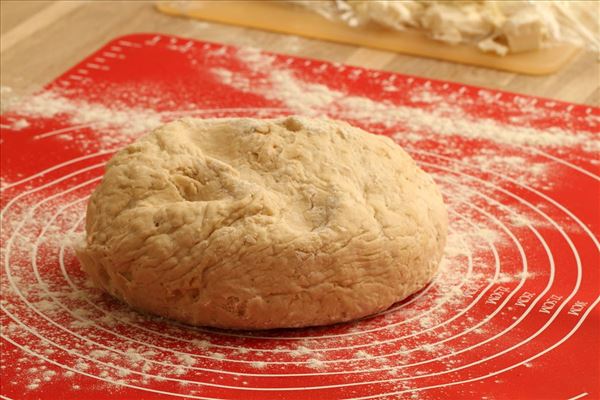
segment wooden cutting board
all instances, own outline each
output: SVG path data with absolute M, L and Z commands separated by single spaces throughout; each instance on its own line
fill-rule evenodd
M 317 14 L 297 6 L 278 1 L 259 1 L 225 0 L 190 2 L 160 1 L 156 3 L 158 10 L 170 15 L 183 16 L 229 24 L 242 26 L 367 47 L 431 58 L 531 75 L 541 75 L 552 74 L 568 63 L 580 49 L 573 45 L 562 44 L 555 47 L 527 53 L 513 54 L 502 57 L 488 53 L 484 53 L 471 46 L 465 45 L 452 46 L 431 39 L 422 33 L 412 30 L 398 32 L 373 24 L 359 28 L 353 28 L 341 23 L 328 20 Z

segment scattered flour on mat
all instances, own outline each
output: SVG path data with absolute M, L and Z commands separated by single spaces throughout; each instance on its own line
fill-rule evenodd
M 18 107 L 18 112 L 24 116 L 50 118 L 60 115 L 65 115 L 71 124 L 78 125 L 86 125 L 91 124 L 96 129 L 100 130 L 117 127 L 133 135 L 143 133 L 161 124 L 161 117 L 159 113 L 151 109 L 135 108 L 128 107 L 122 104 L 117 104 L 110 106 L 78 100 L 71 100 L 55 92 L 47 91 L 30 97 Z
M 78 382 L 80 372 L 87 372 L 117 383 L 140 384 L 193 375 L 199 367 L 215 368 L 229 360 L 245 361 L 244 365 L 258 372 L 285 372 L 300 366 L 317 371 L 328 371 L 341 365 L 348 369 L 359 368 L 377 373 L 385 372 L 392 378 L 405 376 L 404 365 L 424 359 L 421 352 L 432 358 L 450 354 L 462 344 L 449 344 L 444 341 L 457 333 L 481 323 L 473 332 L 478 334 L 495 331 L 494 325 L 471 317 L 459 319 L 446 326 L 446 320 L 467 305 L 466 294 L 476 293 L 495 280 L 490 246 L 505 247 L 507 239 L 495 229 L 482 225 L 475 215 L 465 217 L 476 222 L 474 226 L 453 219 L 454 233 L 450 233 L 444 261 L 434 282 L 409 307 L 393 309 L 340 329 L 356 335 L 308 340 L 284 340 L 274 349 L 261 340 L 224 336 L 216 332 L 181 329 L 163 320 L 135 313 L 93 288 L 78 270 L 68 270 L 78 289 L 72 289 L 60 275 L 43 275 L 48 283 L 40 283 L 30 269 L 28 256 L 40 225 L 49 220 L 55 210 L 51 207 L 28 214 L 28 204 L 23 204 L 11 221 L 28 220 L 13 245 L 23 249 L 23 259 L 11 260 L 14 275 L 11 285 L 2 280 L 2 306 L 15 315 L 25 315 L 28 311 L 15 293 L 15 286 L 38 311 L 84 338 L 65 337 L 61 330 L 45 329 L 46 339 L 30 341 L 28 330 L 17 322 L 2 322 L 2 332 L 13 340 L 26 345 L 33 352 L 54 359 L 58 347 L 49 341 L 69 346 L 75 357 L 64 363 L 75 371 L 31 369 L 24 378 L 30 391 L 42 388 L 45 383 L 60 379 Z M 225 84 L 242 91 L 255 93 L 282 104 L 293 112 L 312 115 L 327 113 L 333 116 L 364 121 L 391 127 L 402 126 L 414 134 L 403 133 L 401 138 L 416 141 L 423 139 L 421 133 L 434 133 L 444 138 L 456 135 L 476 139 L 486 139 L 507 144 L 553 146 L 571 145 L 599 150 L 598 141 L 589 140 L 588 134 L 552 129 L 546 131 L 503 124 L 490 120 L 473 119 L 458 107 L 448 104 L 428 110 L 377 102 L 365 97 L 347 95 L 343 90 L 333 90 L 323 84 L 303 81 L 290 69 L 280 66 L 273 68 L 275 59 L 249 47 L 239 51 L 238 56 L 248 68 L 248 76 L 220 68 L 213 69 L 214 76 Z M 150 109 L 108 106 L 67 99 L 56 92 L 43 92 L 28 99 L 11 128 L 16 130 L 28 128 L 29 118 L 62 116 L 71 124 L 91 125 L 98 131 L 116 131 L 135 136 L 154 128 L 163 121 L 162 115 Z M 525 158 L 481 153 L 461 160 L 466 163 L 484 168 L 506 170 L 531 182 L 534 178 L 544 185 L 549 166 L 542 163 L 524 165 Z M 83 212 L 83 206 L 68 213 L 63 225 L 48 230 L 39 247 L 52 248 L 60 244 L 70 248 L 81 238 L 80 233 L 70 235 L 65 232 Z M 517 285 L 521 279 L 532 278 L 532 273 L 501 271 L 496 278 L 496 283 Z M 412 101 L 436 104 L 443 101 L 438 95 L 422 90 L 412 93 Z M 35 358 L 15 348 L 17 370 L 36 366 Z M 516 213 L 505 217 L 516 227 L 537 222 Z M 387 350 L 383 341 L 405 336 L 400 345 Z M 440 361 L 449 369 L 460 359 L 448 357 Z M 448 199 L 451 203 L 468 202 L 471 198 L 458 196 Z M 126 338 L 106 340 L 107 332 L 117 332 Z M 326 329 L 315 328 L 307 333 L 316 336 L 329 333 Z M 55 259 L 40 261 L 40 269 L 58 263 Z M 327 349 L 342 346 L 349 348 L 341 355 Z M 271 362 L 282 361 L 296 364 L 288 368 Z M 168 335 L 182 340 L 170 340 L 169 346 L 162 345 Z M 116 135 L 108 144 L 115 145 L 122 136 Z M 468 257 L 472 258 L 472 271 L 467 271 Z M 73 259 L 72 251 L 67 250 L 67 258 Z M 536 108 L 529 103 L 523 102 L 522 106 Z M 425 367 L 416 372 L 422 374 L 428 371 Z M 385 86 L 392 92 L 393 82 Z
M 9 124 L 6 128 L 17 131 L 30 127 L 33 120 L 43 118 L 56 118 L 72 129 L 67 128 L 58 130 L 54 132 L 41 132 L 38 137 L 54 136 L 65 141 L 71 141 L 76 140 L 79 146 L 83 148 L 92 145 L 105 149 L 121 147 L 132 139 L 161 125 L 165 120 L 164 116 L 150 108 L 130 107 L 118 101 L 108 105 L 69 98 L 56 91 L 43 91 L 38 93 L 14 100 L 6 111 L 15 115 L 7 119 Z M 87 128 L 91 130 L 87 132 L 82 132 Z
M 30 126 L 30 123 L 25 119 L 21 119 L 15 119 L 9 127 L 9 129 L 17 131 L 24 129 Z
M 58 348 L 49 341 L 68 344 L 76 358 L 65 364 L 71 369 L 99 376 L 109 381 L 143 385 L 174 378 L 184 379 L 198 367 L 221 368 L 219 363 L 228 360 L 246 360 L 246 366 L 258 372 L 283 372 L 300 367 L 316 371 L 330 371 L 336 368 L 357 369 L 388 374 L 390 378 L 406 376 L 403 365 L 430 357 L 452 354 L 457 344 L 432 345 L 483 321 L 475 319 L 444 325 L 449 317 L 466 305 L 465 293 L 479 290 L 493 279 L 492 262 L 481 253 L 490 253 L 487 249 L 476 250 L 484 245 L 504 246 L 506 239 L 489 227 L 480 226 L 475 217 L 467 219 L 477 222 L 475 226 L 457 220 L 452 223 L 454 231 L 449 236 L 444 260 L 430 292 L 413 302 L 410 307 L 396 310 L 348 326 L 346 331 L 357 333 L 349 337 L 308 340 L 282 341 L 276 348 L 269 346 L 259 351 L 265 344 L 259 340 L 249 342 L 226 337 L 227 345 L 218 333 L 187 331 L 160 319 L 138 314 L 104 295 L 86 280 L 79 269 L 70 269 L 69 273 L 77 288 L 70 287 L 60 275 L 42 274 L 44 282 L 39 282 L 26 262 L 40 225 L 44 225 L 52 218 L 57 206 L 42 207 L 33 214 L 25 203 L 10 218 L 15 221 L 27 220 L 21 226 L 20 239 L 12 244 L 24 250 L 25 255 L 12 261 L 13 283 L 38 311 L 83 337 L 84 342 L 67 336 L 57 329 L 44 330 L 47 340 L 29 341 L 30 350 L 52 359 L 61 357 L 52 353 Z M 67 211 L 55 229 L 47 230 L 40 244 L 41 249 L 67 245 L 66 261 L 74 259 L 71 247 L 80 239 L 80 228 L 74 233 L 66 234 L 84 211 L 83 204 Z M 56 369 L 54 374 L 32 368 L 26 376 L 30 390 L 42 389 L 46 383 L 59 379 L 69 379 L 70 383 L 78 382 L 80 375 L 75 372 Z M 14 287 L 2 281 L 2 305 L 16 316 L 26 311 L 16 296 Z M 21 344 L 28 336 L 27 330 L 16 322 L 3 323 L 2 332 Z M 517 284 L 523 275 L 502 271 L 496 281 L 505 284 Z M 384 350 L 383 340 L 389 339 L 409 336 L 401 341 L 402 345 Z M 163 340 L 154 331 L 183 339 L 167 346 L 160 344 Z M 37 365 L 30 356 L 15 364 L 23 369 Z M 106 340 L 107 332 L 117 332 L 138 342 L 128 339 Z M 37 266 L 44 270 L 57 263 L 55 259 L 46 259 Z M 493 324 L 483 323 L 474 333 L 493 331 Z M 468 255 L 474 258 L 473 272 L 468 273 L 466 269 Z M 348 350 L 341 355 L 326 349 L 347 346 Z M 450 357 L 441 361 L 450 369 L 457 359 Z M 294 363 L 295 367 L 281 367 L 271 361 Z M 327 330 L 316 329 L 311 335 L 327 334 Z M 17 225 L 1 233 L 8 236 Z M 140 330 L 138 326 L 149 327 L 150 332 Z M 30 200 L 35 205 L 42 198 Z
M 65 327 L 73 316 L 88 318 L 91 323 L 71 328 L 78 334 L 86 338 L 86 342 L 79 344 L 72 350 L 84 357 L 69 366 L 76 371 L 83 371 L 116 382 L 131 384 L 150 384 L 155 381 L 187 376 L 198 363 L 215 368 L 219 367 L 209 363 L 230 359 L 248 359 L 248 366 L 258 371 L 286 371 L 269 362 L 286 360 L 314 371 L 327 371 L 340 365 L 350 369 L 358 368 L 376 373 L 387 373 L 391 378 L 404 375 L 402 364 L 423 359 L 418 354 L 426 353 L 433 357 L 452 353 L 453 347 L 449 345 L 433 345 L 427 341 L 442 341 L 442 331 L 433 331 L 421 344 L 418 336 L 393 350 L 380 351 L 378 343 L 383 338 L 377 333 L 368 333 L 345 339 L 303 340 L 283 343 L 272 353 L 244 347 L 243 340 L 232 346 L 245 350 L 239 352 L 223 347 L 218 334 L 203 333 L 201 338 L 189 340 L 189 346 L 182 348 L 180 342 L 171 350 L 154 348 L 155 336 L 129 329 L 125 335 L 148 343 L 142 345 L 126 340 L 107 342 L 98 335 L 98 326 L 104 326 L 103 321 L 96 309 L 86 309 L 82 304 L 89 301 L 105 308 L 106 301 L 113 303 L 88 284 L 78 283 L 79 289 L 73 297 L 70 287 L 57 287 L 58 283 L 51 283 L 50 295 L 46 286 L 22 282 L 17 285 L 28 299 L 43 299 L 32 304 L 42 312 Z M 413 309 L 394 312 L 397 322 L 437 307 L 437 311 L 416 320 L 405 334 L 430 329 L 444 322 L 464 300 L 463 289 L 455 285 L 465 276 L 462 259 L 470 252 L 463 236 L 450 235 L 447 255 L 454 263 L 445 262 L 440 272 L 438 293 L 415 303 Z M 30 382 L 36 382 L 27 389 L 34 390 L 55 379 L 78 379 L 78 374 L 70 371 L 47 373 L 31 369 L 27 376 Z M 132 314 L 123 306 L 118 305 L 122 310 L 115 310 L 109 315 L 121 321 L 107 326 L 110 332 L 115 325 L 119 327 L 118 333 L 130 325 L 135 326 L 141 320 L 128 317 Z M 2 327 L 4 332 L 17 340 L 26 335 L 26 331 L 13 323 Z M 467 285 L 479 286 L 491 278 L 491 273 L 473 274 Z M 360 330 L 387 325 L 376 318 L 372 322 L 364 321 L 355 327 Z M 54 346 L 46 341 L 31 344 L 32 352 L 41 353 Z M 344 355 L 330 356 L 326 348 L 350 345 L 349 349 Z M 2 301 L 9 311 L 19 314 L 18 303 Z M 48 332 L 48 339 L 54 341 L 65 340 L 59 332 Z M 478 321 L 466 321 L 464 326 L 454 326 L 459 332 Z M 171 327 L 164 321 L 160 332 L 170 334 Z M 63 303 L 69 311 L 54 307 L 55 300 Z M 501 277 L 502 282 L 514 281 L 509 273 Z M 32 358 L 26 358 L 18 365 L 29 366 Z M 156 321 L 161 319 L 141 316 L 142 320 Z M 482 233 L 478 231 L 471 235 L 471 240 Z M 389 334 L 394 330 L 385 329 L 381 332 Z M 447 366 L 451 367 L 454 361 L 448 361 Z M 98 347 L 99 342 L 109 348 Z
M 267 362 L 263 361 L 256 361 L 251 363 L 252 367 L 259 369 L 263 369 L 264 368 L 268 365 Z
M 293 112 L 311 115 L 328 114 L 334 117 L 350 119 L 373 123 L 380 123 L 389 127 L 404 126 L 407 131 L 431 133 L 448 136 L 458 135 L 472 139 L 484 139 L 512 145 L 563 146 L 581 146 L 589 151 L 600 151 L 600 143 L 591 133 L 581 132 L 572 132 L 553 127 L 543 130 L 527 127 L 503 124 L 491 119 L 475 118 L 468 115 L 459 107 L 454 107 L 441 97 L 418 89 L 413 98 L 418 101 L 435 102 L 437 106 L 432 110 L 395 105 L 387 101 L 378 102 L 367 97 L 355 96 L 330 88 L 325 85 L 302 80 L 290 69 L 276 62 L 275 58 L 263 54 L 259 49 L 245 48 L 238 52 L 237 56 L 247 68 L 249 75 L 243 75 L 221 68 L 215 68 L 211 71 L 221 82 L 238 90 L 261 95 L 267 99 L 279 101 Z

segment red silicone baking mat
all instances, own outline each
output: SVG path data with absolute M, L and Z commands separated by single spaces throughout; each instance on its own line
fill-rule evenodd
M 201 399 L 430 399 L 599 398 L 599 292 L 599 109 L 372 70 L 154 34 L 143 34 L 117 38 L 52 82 L 43 92 L 22 100 L 2 117 L 2 250 L 1 257 L 2 393 L 3 399 L 148 399 L 178 397 Z M 426 288 L 383 313 L 356 322 L 320 328 L 255 332 L 222 331 L 184 326 L 134 312 L 88 285 L 69 244 L 83 229 L 86 199 L 102 177 L 104 165 L 114 152 L 160 122 L 182 117 L 277 116 L 294 113 L 332 116 L 396 139 L 441 186 L 449 209 L 450 231 L 445 258 L 435 279 Z

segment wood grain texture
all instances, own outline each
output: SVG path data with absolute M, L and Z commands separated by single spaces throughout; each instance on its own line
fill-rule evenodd
M 597 55 L 589 52 L 581 52 L 573 62 L 557 74 L 539 77 L 522 75 L 383 51 L 327 42 L 251 29 L 168 16 L 157 12 L 151 2 L 139 1 L 76 1 L 42 2 L 24 8 L 16 1 L 2 1 L 2 20 L 1 85 L 10 87 L 19 94 L 35 90 L 55 77 L 110 39 L 123 34 L 145 32 L 158 32 L 226 44 L 255 46 L 268 51 L 332 61 L 437 79 L 448 80 L 468 84 L 579 103 L 600 106 L 600 66 Z
M 509 54 L 504 57 L 480 51 L 473 45 L 461 44 L 451 46 L 431 38 L 416 30 L 408 29 L 400 32 L 372 23 L 359 27 L 351 27 L 342 22 L 329 20 L 306 8 L 280 1 L 212 0 L 182 3 L 170 0 L 156 2 L 157 9 L 169 15 L 184 16 L 197 19 L 259 29 L 286 34 L 294 34 L 306 37 L 412 55 L 420 57 L 425 57 L 531 75 L 545 75 L 554 73 L 573 59 L 579 48 L 566 43 L 532 52 Z
M 3 34 L 18 25 L 23 21 L 50 4 L 49 2 L 43 1 L 10 1 L 2 0 L 0 3 L 0 32 Z

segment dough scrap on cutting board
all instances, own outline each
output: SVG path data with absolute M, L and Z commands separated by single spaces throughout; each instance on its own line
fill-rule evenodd
M 447 236 L 447 216 L 442 197 L 432 178 L 418 167 L 404 150 L 387 137 L 374 135 L 340 121 L 290 116 L 277 119 L 184 119 L 164 125 L 117 153 L 107 165 L 105 176 L 90 198 L 87 210 L 85 243 L 77 249 L 78 260 L 97 286 L 137 309 L 194 325 L 241 329 L 260 329 L 322 325 L 352 320 L 378 312 L 424 287 L 437 271 Z

